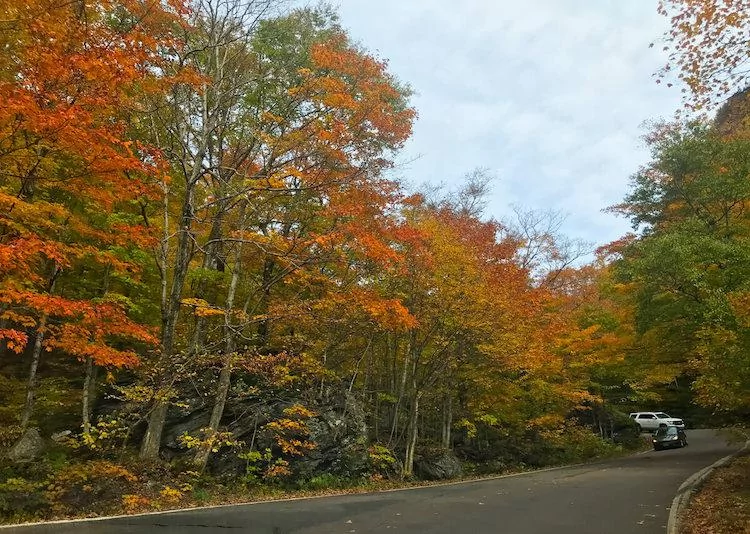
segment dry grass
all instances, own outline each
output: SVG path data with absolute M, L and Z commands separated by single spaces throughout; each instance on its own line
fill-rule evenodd
M 727 465 L 716 469 L 709 479 L 693 499 L 681 523 L 680 534 L 750 534 L 750 453 L 735 459 Z

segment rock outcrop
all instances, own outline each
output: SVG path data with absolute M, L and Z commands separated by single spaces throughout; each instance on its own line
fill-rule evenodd
M 269 422 L 285 418 L 284 410 L 296 404 L 300 404 L 313 411 L 315 415 L 304 420 L 310 435 L 306 439 L 315 443 L 315 447 L 301 456 L 287 457 L 296 479 L 306 479 L 322 473 L 327 473 L 343 477 L 354 477 L 363 474 L 368 468 L 366 415 L 360 401 L 345 389 L 337 390 L 332 387 L 312 398 L 264 398 L 260 396 L 242 395 L 230 397 L 225 408 L 221 429 L 231 432 L 233 440 L 242 441 L 246 449 L 251 446 L 256 450 L 275 449 L 276 444 L 269 432 L 263 432 L 263 427 Z M 208 425 L 211 409 L 210 403 L 196 398 L 187 398 L 177 407 L 170 411 L 164 433 L 164 454 L 171 458 L 192 454 L 182 445 L 180 437 L 184 434 L 197 435 Z M 235 475 L 245 474 L 246 462 L 238 457 L 235 451 L 225 447 L 210 458 L 208 467 L 214 474 Z

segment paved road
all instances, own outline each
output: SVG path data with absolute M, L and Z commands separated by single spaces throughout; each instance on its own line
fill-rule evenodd
M 55 524 L 32 527 L 0 529 L 0 534 L 228 534 L 234 533 L 271 534 L 347 534 L 399 533 L 472 534 L 498 533 L 519 534 L 648 534 L 665 532 L 671 502 L 680 484 L 690 475 L 736 449 L 739 445 L 728 445 L 711 430 L 688 430 L 689 448 L 645 453 L 622 459 L 584 466 L 545 471 L 491 480 L 411 490 L 236 506 L 96 521 Z

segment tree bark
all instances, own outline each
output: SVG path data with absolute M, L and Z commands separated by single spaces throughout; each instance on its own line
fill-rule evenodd
M 91 392 L 93 380 L 93 370 L 94 372 L 93 359 L 87 356 L 85 364 L 85 375 L 82 393 L 82 428 L 84 434 L 89 434 L 91 429 L 91 407 Z
M 0 339 L 0 359 L 5 358 L 7 351 L 7 341 L 4 339 Z M 0 330 L 7 328 L 8 323 L 7 319 L 0 319 Z M 4 312 L 7 307 L 5 306 L 0 306 L 0 315 Z
M 413 473 L 414 456 L 419 432 L 419 405 L 421 394 L 418 387 L 417 376 L 417 365 L 419 357 L 419 351 L 416 341 L 416 335 L 414 332 L 410 340 L 410 345 L 407 354 L 407 368 L 410 367 L 411 373 L 410 395 L 411 397 L 409 417 L 407 427 L 407 434 L 403 477 L 410 477 Z
M 30 369 L 27 383 L 25 404 L 21 416 L 21 428 L 26 431 L 34 409 L 36 400 L 37 380 L 37 375 L 41 354 L 42 345 L 44 338 L 44 332 L 47 321 L 47 315 L 43 315 L 40 320 L 38 327 L 32 352 Z
M 393 441 L 397 434 L 399 410 L 401 404 L 405 393 L 410 361 L 410 353 L 412 345 L 410 344 L 409 349 L 404 357 L 404 363 L 400 380 L 398 397 L 393 409 L 393 420 L 388 444 L 389 448 L 392 447 Z M 414 336 L 413 332 L 411 335 L 413 341 Z
M 47 314 L 43 314 L 40 319 L 34 345 L 32 351 L 32 356 L 27 385 L 26 399 L 24 407 L 21 414 L 21 426 L 24 431 L 27 428 L 33 412 L 36 400 L 37 380 L 37 376 L 38 368 L 41 356 L 41 351 L 44 338 L 44 334 L 48 318 Z M 47 294 L 52 295 L 58 278 L 63 270 L 55 263 L 52 268 L 52 273 L 48 282 Z
M 161 439 L 169 405 L 170 390 L 172 379 L 170 364 L 174 354 L 174 339 L 181 299 L 190 260 L 193 254 L 194 237 L 191 230 L 193 219 L 193 178 L 198 177 L 198 169 L 194 169 L 184 198 L 176 256 L 174 263 L 172 283 L 169 294 L 163 303 L 161 353 L 158 364 L 158 384 L 153 407 L 149 415 L 147 430 L 141 446 L 140 455 L 141 460 L 153 461 L 158 459 Z M 199 153 L 200 159 L 196 158 L 199 162 L 206 150 Z M 166 277 L 166 268 L 161 275 Z
M 195 465 L 202 471 L 205 469 L 214 443 L 214 438 L 219 428 L 230 386 L 232 369 L 231 358 L 227 355 L 227 361 L 225 361 L 220 373 L 217 386 L 217 390 L 208 428 L 204 437 L 205 443 L 198 447 L 198 451 L 195 458 Z
M 220 257 L 220 241 L 222 234 L 222 226 L 228 205 L 228 200 L 226 200 L 226 194 L 223 188 L 219 188 L 215 195 L 225 198 L 218 203 L 217 212 L 213 218 L 211 230 L 208 237 L 208 243 L 205 248 L 205 253 L 202 268 L 205 270 L 223 270 L 223 263 Z M 203 350 L 203 346 L 205 342 L 205 317 L 197 317 L 194 333 L 188 353 L 193 354 L 198 354 Z M 216 304 L 216 291 L 213 291 L 211 296 L 207 295 L 208 291 L 208 285 L 204 279 L 200 278 L 194 293 L 196 297 L 206 300 L 210 304 Z
M 141 447 L 140 455 L 141 459 L 153 461 L 158 458 L 163 428 L 165 423 L 169 405 L 168 401 L 159 399 L 155 401 L 154 405 L 149 415 L 148 426 Z
M 270 292 L 272 284 L 273 273 L 276 265 L 275 261 L 272 257 L 267 257 L 264 262 L 262 274 L 262 285 L 260 298 L 261 298 L 259 309 L 260 314 L 267 314 L 270 303 Z M 264 347 L 268 344 L 269 338 L 269 329 L 270 323 L 269 319 L 265 318 L 259 322 L 257 330 L 259 346 Z
M 418 435 L 419 398 L 419 395 L 413 395 L 409 417 L 407 439 L 405 453 L 405 457 L 403 473 L 404 478 L 411 477 L 413 473 L 414 458 Z
M 444 413 L 442 431 L 442 447 L 447 450 L 450 450 L 451 446 L 451 431 L 453 414 L 452 411 L 452 396 L 447 394 L 444 403 Z
M 207 432 L 205 445 L 200 447 L 194 461 L 202 472 L 208 461 L 212 449 L 213 439 L 220 426 L 231 382 L 231 376 L 233 368 L 233 362 L 235 355 L 235 337 L 231 318 L 241 269 L 241 243 L 236 248 L 232 276 L 225 303 L 224 326 L 224 351 L 222 368 L 219 377 L 216 394 Z M 244 208 L 240 219 L 244 220 Z

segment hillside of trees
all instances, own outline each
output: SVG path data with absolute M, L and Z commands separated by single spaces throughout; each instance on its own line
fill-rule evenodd
M 483 210 L 492 182 L 483 171 L 469 171 L 457 190 L 414 191 L 396 163 L 416 117 L 407 83 L 390 75 L 386 62 L 351 40 L 328 7 L 284 11 L 276 0 L 3 0 L 0 21 L 0 459 L 0 515 L 5 521 L 146 510 L 274 495 L 290 489 L 318 490 L 502 472 L 616 454 L 642 445 L 626 412 L 657 407 L 681 415 L 697 426 L 709 416 L 726 424 L 746 421 L 750 412 L 750 143 L 742 92 L 714 118 L 656 125 L 648 137 L 653 161 L 635 173 L 629 195 L 612 210 L 630 219 L 635 232 L 597 250 L 561 234 L 559 214 L 518 209 L 511 221 L 496 221 Z M 674 1 L 661 7 L 682 17 L 673 27 L 674 59 L 696 96 L 691 106 L 706 106 L 711 82 L 688 70 L 693 34 L 685 20 L 705 21 L 709 2 Z M 740 72 L 732 82 L 736 91 L 746 84 Z M 747 16 L 734 22 L 747 30 Z

